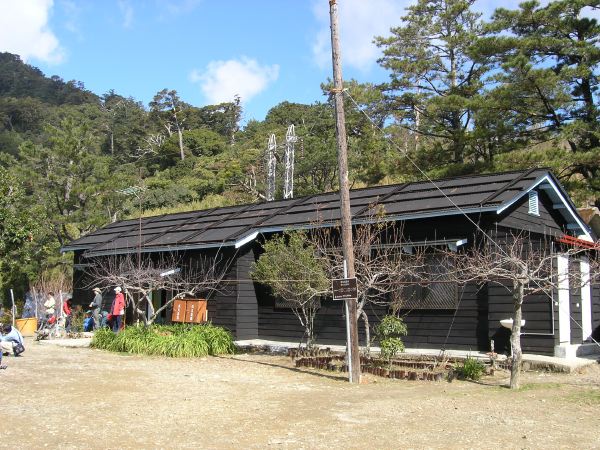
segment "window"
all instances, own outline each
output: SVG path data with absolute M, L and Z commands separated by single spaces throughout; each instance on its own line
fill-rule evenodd
M 536 191 L 530 191 L 529 194 L 528 213 L 534 215 L 539 216 L 539 207 L 538 192 Z
M 400 288 L 398 297 L 402 305 L 402 309 L 456 309 L 458 304 L 459 296 L 458 284 L 451 280 L 446 267 L 441 263 L 439 255 L 431 255 L 427 258 L 426 265 L 427 273 L 431 274 L 431 277 L 440 280 L 426 285 L 412 284 L 408 280 L 407 284 Z

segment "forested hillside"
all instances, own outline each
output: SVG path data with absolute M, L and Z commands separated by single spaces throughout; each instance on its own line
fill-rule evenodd
M 23 290 L 29 282 L 70 270 L 70 255 L 60 256 L 58 247 L 81 235 L 117 219 L 262 200 L 265 188 L 265 149 L 271 132 L 283 143 L 287 127 L 294 123 L 298 137 L 294 192 L 296 196 L 337 189 L 335 130 L 332 103 L 297 104 L 286 102 L 273 106 L 264 120 L 244 123 L 241 101 L 197 107 L 180 98 L 176 91 L 158 86 L 155 99 L 146 106 L 125 93 L 110 91 L 101 96 L 86 90 L 82 82 L 49 77 L 10 53 L 0 53 L 0 280 L 3 296 L 10 285 Z M 390 73 L 389 82 L 379 85 L 347 81 L 346 105 L 351 181 L 355 187 L 434 177 L 542 166 L 551 167 L 579 205 L 600 205 L 600 128 L 598 124 L 598 23 L 583 16 L 599 1 L 561 0 L 542 7 L 536 2 L 526 2 L 517 10 L 498 10 L 488 23 L 472 10 L 473 0 L 422 0 L 407 10 L 401 25 L 375 40 L 383 52 L 380 64 Z M 322 80 L 325 94 L 329 88 L 327 80 Z

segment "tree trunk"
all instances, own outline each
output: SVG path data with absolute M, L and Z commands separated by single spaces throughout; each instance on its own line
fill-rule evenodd
M 307 344 L 307 348 L 312 348 L 314 341 L 314 315 L 313 315 L 309 312 L 307 317 L 306 318 L 306 322 Z
M 515 281 L 513 285 L 514 316 L 513 320 L 511 336 L 512 356 L 512 362 L 510 384 L 510 389 L 518 389 L 519 387 L 522 358 L 522 354 L 520 337 L 522 314 L 522 305 L 524 293 L 524 286 L 523 282 Z
M 370 326 L 368 316 L 364 310 L 360 310 L 360 314 L 363 319 L 364 324 L 365 328 L 366 350 L 366 354 L 369 355 L 370 353 Z
M 177 128 L 178 132 L 179 144 L 180 154 L 181 160 L 184 160 L 185 158 L 184 147 L 183 142 L 182 131 L 180 127 L 178 126 Z

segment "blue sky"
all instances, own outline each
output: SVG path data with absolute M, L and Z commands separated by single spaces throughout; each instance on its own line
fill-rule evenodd
M 231 100 L 238 93 L 244 105 L 244 119 L 263 119 L 269 109 L 284 100 L 305 103 L 324 100 L 319 85 L 332 74 L 330 57 L 328 0 L 0 0 L 0 50 L 20 54 L 28 63 L 38 67 L 46 74 L 82 81 L 93 92 L 101 94 L 113 89 L 122 95 L 131 96 L 147 105 L 155 93 L 164 88 L 176 89 L 184 101 L 199 106 Z M 378 50 L 372 43 L 373 36 L 387 34 L 390 27 L 398 25 L 409 0 L 338 0 L 344 79 L 354 78 L 362 82 L 381 82 L 388 76 L 377 64 Z M 488 13 L 496 5 L 490 0 L 480 0 L 476 6 Z M 515 6 L 517 1 L 502 2 L 505 7 Z

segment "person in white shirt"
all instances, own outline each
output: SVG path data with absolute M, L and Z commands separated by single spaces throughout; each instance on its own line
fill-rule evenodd
M 47 318 L 51 317 L 55 313 L 56 301 L 55 301 L 53 292 L 50 292 L 46 301 L 43 306 L 46 308 L 46 314 Z

